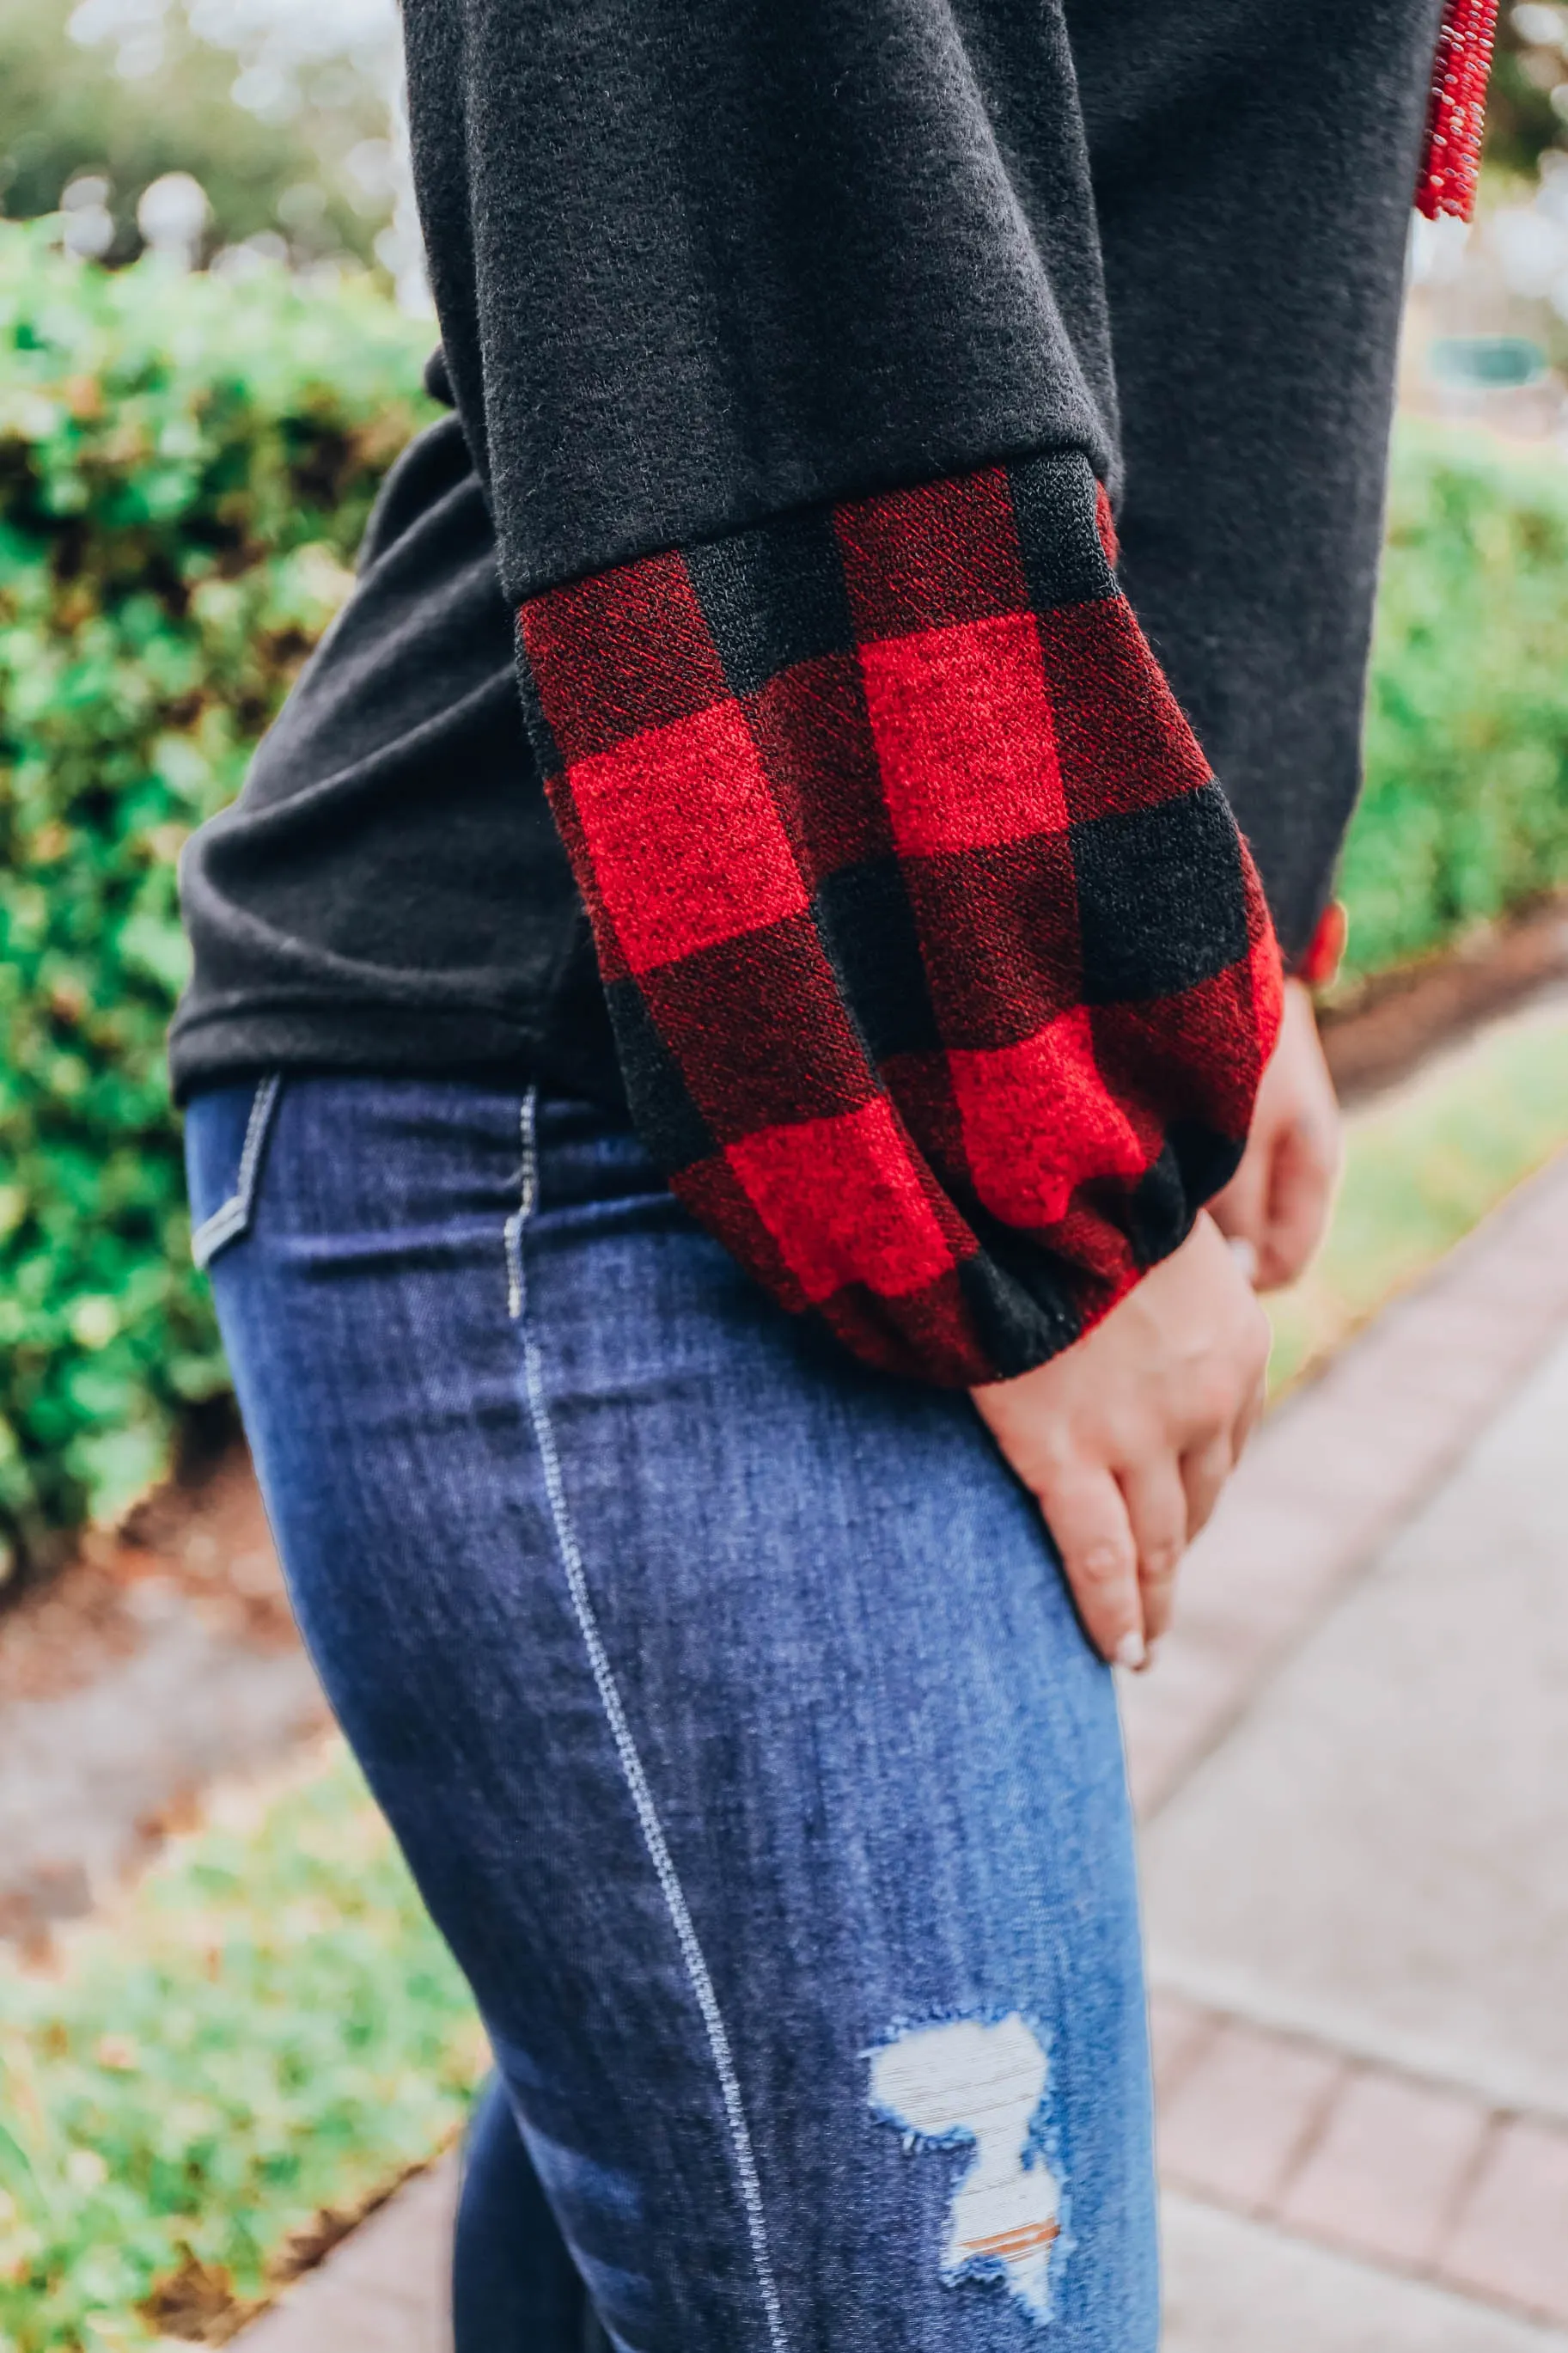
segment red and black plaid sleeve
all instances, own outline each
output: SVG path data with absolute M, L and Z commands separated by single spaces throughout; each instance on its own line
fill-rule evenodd
M 1233 1172 L 1279 1020 L 1279 962 L 1259 883 L 1235 822 L 1113 577 L 1105 499 L 1083 458 L 1069 452 L 841 503 L 625 565 L 528 600 L 519 616 L 524 693 L 553 809 L 591 914 L 633 1115 L 682 1202 L 790 1310 L 816 1313 L 860 1356 L 896 1371 L 966 1386 L 1019 1374 L 1075 1341 L 1184 1236 L 1198 1208 Z

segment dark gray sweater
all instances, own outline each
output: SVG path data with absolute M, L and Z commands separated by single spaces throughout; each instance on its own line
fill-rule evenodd
M 1353 797 L 1405 239 L 1438 0 L 405 0 L 416 176 L 457 418 L 433 427 L 396 467 L 367 539 L 356 596 L 261 750 L 241 800 L 191 846 L 182 879 L 196 968 L 172 1040 L 180 1092 L 263 1066 L 502 1070 L 616 1099 L 621 1090 L 587 927 L 521 721 L 512 674 L 512 607 L 554 585 L 786 512 L 1037 452 L 1082 451 L 1116 499 L 1122 584 L 1253 848 L 1285 948 L 1299 951 L 1316 920 Z
M 455 417 L 396 469 L 368 538 L 361 587 L 259 756 L 241 802 L 192 847 L 183 877 L 196 968 L 173 1038 L 176 1086 L 290 1065 L 507 1072 L 625 1104 L 681 1202 L 783 1303 L 884 1369 L 963 1385 L 1016 1375 L 1072 1343 L 1173 1248 L 1237 1163 L 1279 1014 L 1279 965 L 1313 928 L 1354 794 L 1405 237 L 1437 40 L 1438 0 L 405 0 L 414 160 Z

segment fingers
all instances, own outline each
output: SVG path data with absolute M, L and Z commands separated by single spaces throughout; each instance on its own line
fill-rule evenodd
M 1259 1279 L 1259 1261 L 1257 1244 L 1247 1236 L 1240 1233 L 1227 1237 L 1227 1242 L 1233 1258 L 1245 1281 L 1255 1288 Z
M 1265 1366 L 1246 1405 L 1237 1419 L 1230 1435 L 1231 1467 L 1239 1461 L 1252 1435 L 1267 1407 L 1267 1370 Z
M 1187 1504 L 1187 1539 L 1190 1544 L 1206 1525 L 1267 1405 L 1266 1377 L 1260 1375 L 1231 1428 L 1218 1432 L 1200 1445 L 1191 1449 L 1181 1457 L 1180 1475 Z
M 1268 1138 L 1255 1133 L 1238 1167 L 1227 1186 L 1207 1204 L 1208 1213 L 1228 1241 L 1247 1241 L 1254 1250 L 1266 1224 L 1269 1175 Z
M 1037 1501 L 1058 1545 L 1064 1571 L 1088 1635 L 1106 1659 L 1137 1666 L 1171 1616 L 1173 1577 L 1189 1536 L 1207 1515 L 1258 1410 L 1268 1338 L 1268 1320 L 1213 1219 L 1201 1214 L 1186 1240 L 1072 1347 L 1012 1379 L 975 1387 L 973 1399 L 1007 1465 Z
M 1137 1554 L 1145 1641 L 1152 1643 L 1165 1631 L 1170 1622 L 1176 1572 L 1189 1536 L 1188 1500 L 1179 1463 L 1170 1453 L 1152 1455 L 1120 1470 L 1119 1480 Z
M 1223 1431 L 1182 1456 L 1180 1469 L 1187 1505 L 1189 1541 L 1205 1525 L 1234 1466 L 1235 1455 L 1232 1433 Z
M 1297 980 L 1287 983 L 1284 1018 L 1279 1039 L 1259 1086 L 1244 1156 L 1232 1180 L 1209 1207 L 1226 1239 L 1251 1243 L 1256 1253 L 1255 1281 L 1260 1289 L 1274 1289 L 1292 1281 L 1302 1271 L 1323 1234 L 1337 1174 L 1340 1154 L 1338 1105 L 1318 1033 L 1310 991 Z
M 1058 1477 L 1037 1498 L 1061 1556 L 1066 1577 L 1089 1637 L 1105 1659 L 1131 1666 L 1142 1665 L 1147 1650 L 1138 1571 L 1138 1552 L 1122 1492 L 1110 1470 L 1081 1464 Z
M 1327 1219 L 1335 1173 L 1335 1153 L 1331 1139 L 1309 1121 L 1296 1121 L 1284 1127 L 1276 1140 L 1266 1206 L 1258 1231 L 1258 1286 L 1271 1290 L 1295 1280 L 1307 1265 L 1322 1234 Z

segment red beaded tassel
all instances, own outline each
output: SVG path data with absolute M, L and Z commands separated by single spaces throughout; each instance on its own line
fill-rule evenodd
M 1447 0 L 1434 65 L 1425 151 L 1415 202 L 1418 210 L 1431 220 L 1447 214 L 1467 221 L 1472 217 L 1479 175 L 1488 82 L 1496 32 L 1498 0 Z

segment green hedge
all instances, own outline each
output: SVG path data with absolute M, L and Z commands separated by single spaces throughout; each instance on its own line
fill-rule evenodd
M 249 751 L 339 601 L 376 479 L 424 411 L 416 378 L 427 332 L 361 288 L 314 297 L 276 277 L 246 284 L 77 268 L 50 249 L 45 231 L 0 225 L 0 1567 L 91 1514 L 111 1511 L 160 1470 L 181 1412 L 225 1386 L 205 1287 L 189 1271 L 178 1144 L 166 1097 L 162 1034 L 186 962 L 175 916 L 174 860 L 190 828 L 236 791 Z M 1561 466 L 1507 459 L 1475 439 L 1410 428 L 1400 438 L 1369 729 L 1370 789 L 1344 863 L 1357 973 L 1419 954 L 1568 876 L 1568 487 Z
M 1515 455 L 1479 435 L 1406 421 L 1397 438 L 1366 733 L 1367 786 L 1343 854 L 1342 888 L 1352 916 L 1349 975 L 1366 976 L 1433 952 L 1473 927 L 1568 883 L 1568 467 L 1555 458 Z
M 166 1093 L 162 1038 L 186 964 L 176 917 L 175 858 L 191 828 L 237 791 L 250 750 L 346 590 L 349 565 L 379 478 L 424 411 L 417 372 L 430 332 L 359 289 L 313 298 L 278 274 L 237 283 L 168 275 L 147 262 L 116 275 L 73 264 L 51 249 L 44 229 L 0 226 L 0 1539 L 11 1562 L 89 1513 L 112 1510 L 161 1469 L 178 1413 L 226 1383 L 205 1287 L 189 1267 L 179 1144 Z

